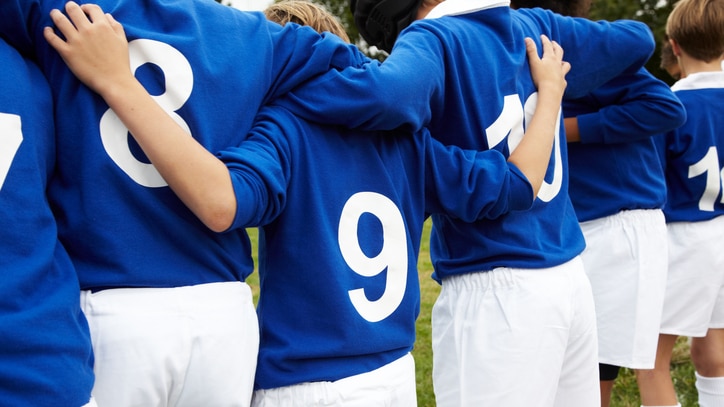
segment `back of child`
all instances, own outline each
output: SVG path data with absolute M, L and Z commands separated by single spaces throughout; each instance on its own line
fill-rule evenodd
M 157 104 L 128 67 L 128 44 L 122 25 L 97 6 L 87 5 L 80 8 L 69 7 L 70 20 L 56 12 L 52 13 L 62 37 L 46 29 L 46 37 L 76 75 L 108 102 L 181 200 L 210 228 L 230 231 L 261 223 L 259 319 L 263 330 L 254 405 L 315 405 L 323 398 L 335 405 L 415 405 L 415 372 L 409 352 L 415 340 L 415 321 L 420 303 L 416 264 L 422 225 L 428 212 L 447 211 L 462 219 L 471 220 L 529 208 L 541 184 L 550 156 L 569 64 L 562 61 L 562 50 L 543 37 L 544 56 L 541 60 L 532 39 L 525 43 L 540 103 L 518 148 L 507 159 L 498 151 L 467 152 L 433 141 L 427 132 L 369 132 L 307 123 L 276 105 L 260 110 L 250 137 L 215 155 L 204 149 Z
M 250 289 L 243 281 L 253 270 L 250 242 L 244 229 L 218 234 L 206 227 L 177 197 L 128 133 L 127 129 L 108 105 L 75 77 L 43 36 L 45 27 L 52 27 L 51 10 L 66 10 L 82 16 L 77 4 L 63 0 L 12 0 L 0 2 L 0 35 L 36 61 L 49 82 L 56 102 L 58 166 L 49 186 L 49 197 L 57 214 L 60 237 L 76 266 L 83 295 L 82 305 L 90 324 L 94 348 L 96 379 L 94 393 L 99 404 L 109 406 L 177 404 L 200 405 L 249 404 L 258 344 L 257 322 Z M 282 27 L 267 20 L 261 12 L 245 12 L 208 0 L 154 1 L 128 0 L 103 0 L 98 3 L 125 24 L 132 72 L 162 106 L 204 147 L 213 151 L 238 143 L 248 132 L 259 107 L 312 75 L 365 59 L 358 50 L 333 36 L 323 37 L 308 27 Z
M 311 406 L 323 399 L 327 405 L 384 405 L 415 406 L 415 366 L 410 353 L 415 341 L 415 321 L 419 312 L 420 300 L 417 261 L 423 225 L 428 213 L 446 212 L 468 221 L 486 217 L 496 217 L 511 210 L 527 210 L 534 199 L 526 179 L 496 151 L 474 153 L 441 146 L 425 130 L 413 136 L 406 132 L 372 132 L 320 125 L 299 119 L 282 107 L 263 108 L 258 118 L 260 124 L 240 147 L 218 153 L 230 169 L 239 203 L 238 213 L 260 218 L 259 251 L 260 294 L 257 308 L 261 337 L 253 406 Z M 232 228 L 244 224 L 245 218 L 239 215 Z M 255 191 L 265 192 L 257 201 Z M 260 177 L 252 183 L 250 173 Z
M 660 319 L 666 282 L 666 227 L 662 209 L 666 196 L 665 181 L 652 136 L 677 128 L 686 120 L 684 108 L 666 84 L 654 77 L 644 68 L 626 71 L 583 97 L 563 100 L 563 112 L 568 144 L 568 160 L 570 172 L 570 196 L 586 240 L 586 248 L 581 256 L 594 293 L 597 319 L 602 407 L 608 407 L 614 382 L 621 367 L 636 369 L 654 369 Z M 542 7 L 569 16 L 588 17 L 591 1 L 527 0 L 512 0 L 512 7 Z
M 545 181 L 531 210 L 512 212 L 500 217 L 468 223 L 446 215 L 433 215 L 431 250 L 436 279 L 442 283 L 442 292 L 433 310 L 433 377 L 437 406 L 483 405 L 599 405 L 596 326 L 591 289 L 578 256 L 586 245 L 568 195 L 567 145 L 562 131 L 556 140 Z M 645 25 L 629 21 L 610 23 L 563 17 L 540 9 L 511 11 L 508 2 L 451 0 L 440 2 L 397 2 L 394 7 L 383 1 L 353 1 L 356 22 L 370 43 L 392 49 L 388 58 L 380 64 L 371 63 L 363 69 L 332 71 L 298 89 L 284 101 L 294 112 L 311 119 L 367 128 L 428 127 L 433 137 L 445 143 L 476 150 L 494 149 L 507 154 L 514 151 L 527 123 L 528 113 L 536 103 L 525 59 L 523 38 L 545 34 L 561 44 L 571 65 L 566 94 L 578 98 L 626 70 L 641 68 L 653 51 L 652 35 Z M 535 350 L 546 346 L 545 358 Z M 566 327 L 563 335 L 555 327 Z
M 79 289 L 75 270 L 62 244 L 58 241 L 56 224 L 45 194 L 47 185 L 55 167 L 55 147 L 52 98 L 48 84 L 38 68 L 4 41 L 0 39 L 0 161 L 0 268 L 3 280 L 0 291 L 0 405 L 11 406 L 83 406 L 90 402 L 93 383 L 93 357 L 88 324 L 80 309 Z
M 409 355 L 415 339 L 415 319 L 419 311 L 419 286 L 416 265 L 424 219 L 431 213 L 446 213 L 465 221 L 498 217 L 512 210 L 525 210 L 532 204 L 515 166 L 506 163 L 503 155 L 494 150 L 476 153 L 442 145 L 423 130 L 412 135 L 405 131 L 367 131 L 310 123 L 277 106 L 264 109 L 258 118 L 262 124 L 240 148 L 219 154 L 229 167 L 239 196 L 248 196 L 259 187 L 245 186 L 240 176 L 261 163 L 282 162 L 282 169 L 253 171 L 258 174 L 281 174 L 277 182 L 264 181 L 281 189 L 268 194 L 283 202 L 271 204 L 270 222 L 260 229 L 260 269 L 261 289 L 258 309 L 261 333 L 260 355 L 256 379 L 255 406 L 305 406 L 322 398 L 331 405 L 416 405 L 414 363 Z M 278 17 L 281 9 L 292 13 L 317 6 L 298 1 L 287 1 L 271 5 L 265 14 Z M 247 199 L 238 209 L 265 207 Z M 272 159 L 258 152 L 276 152 Z M 314 26 L 314 20 L 296 20 Z
M 675 6 L 667 21 L 667 35 L 683 77 L 673 85 L 672 89 L 687 110 L 687 119 L 684 125 L 657 138 L 657 145 L 665 171 L 668 190 L 664 212 L 668 228 L 669 260 L 668 280 L 659 339 L 659 348 L 655 368 L 642 384 L 642 391 L 655 396 L 649 405 L 675 406 L 678 402 L 669 371 L 672 352 L 678 336 L 692 336 L 691 354 L 695 369 L 699 406 L 716 406 L 724 404 L 724 265 L 720 242 L 724 237 L 724 203 L 722 189 L 724 158 L 724 73 L 721 69 L 721 59 L 724 54 L 724 0 L 681 0 Z

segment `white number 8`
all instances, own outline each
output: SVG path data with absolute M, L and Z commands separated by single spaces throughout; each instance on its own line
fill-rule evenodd
M 383 195 L 371 192 L 360 192 L 352 196 L 344 206 L 339 223 L 338 240 L 343 257 L 351 269 L 356 273 L 365 277 L 374 277 L 387 270 L 385 290 L 379 299 L 371 301 L 366 297 L 363 287 L 349 291 L 349 297 L 354 307 L 364 319 L 370 322 L 378 322 L 392 314 L 402 302 L 406 288 L 408 267 L 407 254 L 407 241 L 404 222 L 399 210 L 391 200 Z M 370 259 L 362 250 L 358 240 L 358 221 L 363 213 L 370 213 L 379 219 L 383 228 L 383 246 L 378 254 Z
M 190 134 L 188 126 L 183 119 L 174 112 L 183 106 L 190 96 L 193 88 L 193 73 L 190 65 L 184 56 L 179 51 L 167 44 L 156 41 L 144 39 L 138 39 L 129 43 L 129 52 L 131 68 L 133 72 L 146 63 L 151 63 L 157 66 L 163 71 L 165 78 L 165 93 L 153 97 L 158 104 L 171 115 L 174 120 Z M 152 164 L 145 163 L 137 160 L 131 152 L 128 143 L 128 130 L 112 110 L 108 109 L 101 118 L 100 125 L 100 133 L 103 145 L 110 158 L 132 179 L 139 184 L 148 187 L 163 187 L 168 185 Z

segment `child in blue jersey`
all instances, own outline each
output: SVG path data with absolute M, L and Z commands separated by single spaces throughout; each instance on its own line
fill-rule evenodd
M 37 67 L 0 39 L 0 153 L 0 269 L 1 283 L 0 296 L 0 406 L 96 406 L 91 397 L 93 382 L 93 360 L 90 336 L 86 320 L 80 309 L 78 284 L 75 270 L 65 249 L 58 240 L 56 223 L 46 198 L 46 187 L 56 164 L 52 97 L 47 83 Z
M 360 68 L 331 71 L 305 84 L 278 102 L 306 118 L 371 129 L 416 128 L 427 125 L 433 137 L 445 143 L 478 150 L 496 149 L 506 154 L 514 151 L 527 123 L 527 112 L 535 103 L 520 40 L 545 34 L 565 48 L 572 66 L 565 95 L 579 98 L 626 71 L 637 71 L 648 60 L 655 46 L 649 28 L 634 21 L 600 22 L 561 16 L 543 9 L 511 10 L 507 1 L 482 0 L 412 1 L 361 0 L 353 2 L 356 23 L 368 42 L 392 51 L 383 63 L 373 61 Z M 438 406 L 489 405 L 519 406 L 600 405 L 596 326 L 592 292 L 579 255 L 586 244 L 568 194 L 567 146 L 563 130 L 557 137 L 546 178 L 532 209 L 470 223 L 442 214 L 433 215 L 431 254 L 436 278 L 443 288 L 433 310 L 433 383 Z
M 249 287 L 243 281 L 253 270 L 249 238 L 242 228 L 220 235 L 208 229 L 178 198 L 128 134 L 128 130 L 106 103 L 77 79 L 43 37 L 43 28 L 52 25 L 50 11 L 63 8 L 66 0 L 9 0 L 0 2 L 0 35 L 37 63 L 49 81 L 56 103 L 58 169 L 49 186 L 49 197 L 57 214 L 60 237 L 74 262 L 81 285 L 83 308 L 89 321 L 94 348 L 96 381 L 93 393 L 101 406 L 248 405 L 251 397 L 258 344 L 258 323 Z M 125 22 L 130 45 L 131 68 L 161 106 L 204 147 L 213 150 L 236 144 L 247 135 L 259 107 L 314 74 L 365 60 L 361 52 L 334 36 L 323 36 L 308 27 L 283 27 L 268 21 L 261 12 L 244 12 L 207 0 L 101 0 L 101 4 Z M 68 3 L 68 12 L 82 13 L 76 3 Z
M 601 407 L 609 407 L 614 382 L 621 366 L 637 370 L 654 368 L 667 271 L 666 225 L 662 209 L 666 196 L 665 180 L 652 136 L 678 128 L 686 119 L 684 108 L 666 84 L 652 76 L 645 68 L 625 72 L 581 98 L 563 100 L 563 113 L 567 140 L 570 181 L 569 194 L 585 237 L 586 247 L 581 256 L 593 290 L 598 334 Z M 515 8 L 541 7 L 565 15 L 588 18 L 591 1 L 545 0 L 513 0 L 511 6 Z
M 533 41 L 527 44 L 541 102 L 521 143 L 507 161 L 498 151 L 468 152 L 433 141 L 427 132 L 367 132 L 309 123 L 274 105 L 261 110 L 250 136 L 238 146 L 219 151 L 218 158 L 198 146 L 153 100 L 127 70 L 124 28 L 97 8 L 87 6 L 83 9 L 90 17 L 71 15 L 74 25 L 56 13 L 55 19 L 67 42 L 47 30 L 47 38 L 65 58 L 74 72 L 107 100 L 182 199 L 208 226 L 228 231 L 261 222 L 259 313 L 261 341 L 254 406 L 279 406 L 334 405 L 416 405 L 414 364 L 409 353 L 415 341 L 415 322 L 420 304 L 416 264 L 423 222 L 429 212 L 445 211 L 468 221 L 529 208 L 543 178 L 558 121 L 559 101 L 563 91 L 562 76 L 569 66 L 560 62 L 560 49 L 544 41 L 544 59 L 539 61 Z
M 668 190 L 664 212 L 668 228 L 669 260 L 668 280 L 661 325 L 655 369 L 639 381 L 642 394 L 649 395 L 645 405 L 666 406 L 679 405 L 670 374 L 671 357 L 678 336 L 691 336 L 691 356 L 696 372 L 696 383 L 699 406 L 724 406 L 724 257 L 720 244 L 724 236 L 724 203 L 722 196 L 722 178 L 724 163 L 724 73 L 721 69 L 721 59 L 724 54 L 724 0 L 682 0 L 676 4 L 667 21 L 666 32 L 683 77 L 671 88 L 687 109 L 687 120 L 684 125 L 657 138 L 657 145 L 665 171 Z

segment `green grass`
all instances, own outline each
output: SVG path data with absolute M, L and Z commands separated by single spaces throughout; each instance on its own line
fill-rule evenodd
M 416 365 L 418 407 L 435 407 L 431 378 L 432 374 L 431 323 L 430 319 L 432 306 L 440 291 L 439 285 L 430 278 L 432 267 L 429 254 L 429 242 L 430 222 L 428 221 L 424 230 L 418 264 L 418 273 L 421 283 L 421 304 L 420 315 L 417 322 L 417 336 L 413 352 Z M 672 375 L 679 399 L 683 407 L 697 407 L 697 397 L 694 385 L 694 370 L 690 361 L 688 345 L 684 338 L 680 338 L 676 346 L 672 360 Z M 621 373 L 614 386 L 611 402 L 611 407 L 637 407 L 641 406 L 635 377 L 632 371 L 628 369 L 622 369 Z M 247 281 L 252 288 L 256 298 L 258 294 L 258 276 L 255 272 Z M 254 253 L 256 265 L 256 243 L 257 233 L 256 229 L 249 229 L 249 233 L 255 248 Z

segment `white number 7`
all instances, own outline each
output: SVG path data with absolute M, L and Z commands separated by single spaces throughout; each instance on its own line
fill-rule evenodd
M 1 190 L 8 173 L 13 160 L 23 140 L 21 121 L 20 116 L 11 114 L 0 113 L 0 188 Z

